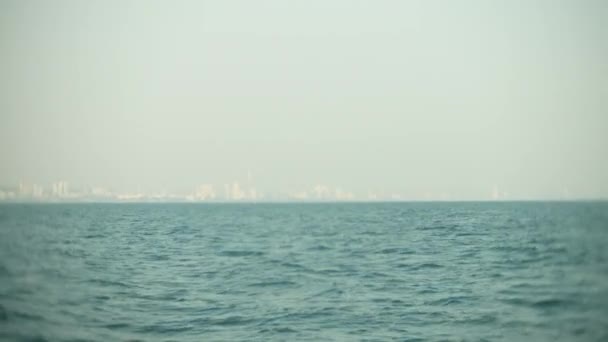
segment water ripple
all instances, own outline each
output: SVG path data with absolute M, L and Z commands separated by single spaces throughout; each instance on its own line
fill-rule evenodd
M 608 339 L 608 328 L 604 317 L 608 317 L 608 203 L 438 203 L 186 205 L 180 204 L 0 205 L 0 341 L 235 341 L 239 340 L 278 341 L 439 341 L 444 340 L 489 341 L 602 341 Z

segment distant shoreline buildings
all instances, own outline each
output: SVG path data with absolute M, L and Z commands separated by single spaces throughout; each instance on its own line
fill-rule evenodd
M 275 193 L 259 191 L 253 184 L 249 174 L 246 186 L 237 181 L 218 185 L 206 183 L 193 187 L 191 191 L 183 193 L 153 192 L 148 193 L 143 191 L 127 192 L 114 191 L 106 187 L 100 186 L 74 186 L 65 180 L 59 180 L 45 186 L 34 183 L 21 182 L 15 186 L 0 188 L 0 202 L 32 202 L 39 203 L 84 202 L 213 202 L 221 203 L 228 202 L 389 202 L 412 201 L 453 201 L 457 200 L 474 201 L 509 201 L 519 199 L 511 197 L 509 193 L 494 186 L 485 198 L 461 199 L 452 197 L 449 193 L 443 192 L 438 193 L 424 192 L 414 195 L 407 196 L 397 192 L 379 191 L 369 191 L 357 193 L 338 187 L 317 184 L 290 192 Z M 559 196 L 545 200 L 575 200 L 567 190 L 562 190 Z M 543 200 L 539 198 L 520 198 L 519 200 Z
M 122 192 L 114 191 L 102 186 L 74 186 L 67 181 L 61 179 L 46 186 L 34 183 L 20 182 L 17 186 L 0 188 L 0 201 L 5 202 L 263 202 L 286 201 L 366 201 L 395 200 L 395 195 L 388 195 L 384 196 L 375 192 L 369 191 L 358 197 L 351 191 L 344 190 L 338 187 L 332 187 L 320 184 L 313 185 L 306 189 L 282 193 L 268 193 L 260 191 L 251 183 L 251 176 L 245 186 L 236 181 L 219 185 L 209 184 L 201 184 L 195 187 L 189 193 L 177 194 L 162 192 L 158 193 L 134 192 Z
M 45 186 L 34 183 L 20 182 L 17 186 L 0 188 L 0 201 L 5 202 L 246 202 L 269 201 L 304 201 L 317 200 L 326 201 L 337 200 L 341 201 L 348 200 L 355 200 L 353 193 L 342 190 L 338 188 L 334 189 L 323 185 L 315 185 L 309 190 L 286 193 L 267 194 L 259 191 L 250 183 L 245 186 L 236 181 L 217 186 L 213 184 L 202 184 L 195 187 L 190 193 L 174 194 L 165 192 L 147 193 L 142 191 L 132 192 L 123 192 L 113 191 L 103 186 L 72 186 L 68 181 L 60 180 Z

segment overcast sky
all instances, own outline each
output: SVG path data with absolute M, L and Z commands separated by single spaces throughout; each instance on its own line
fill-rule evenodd
M 246 179 L 249 171 L 257 187 L 270 191 L 297 191 L 320 183 L 357 192 L 388 191 L 414 196 L 424 193 L 446 193 L 455 199 L 487 198 L 495 186 L 517 198 L 557 198 L 566 192 L 573 197 L 608 197 L 608 1 L 428 1 L 252 1 L 12 1 L 0 0 L 0 184 L 7 186 L 23 181 L 44 184 L 57 180 L 107 186 L 117 190 L 183 191 L 202 183 L 221 184 Z

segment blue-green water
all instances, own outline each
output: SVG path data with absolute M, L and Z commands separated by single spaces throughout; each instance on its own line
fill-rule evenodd
M 382 341 L 442 341 L 608 341 L 608 202 L 583 202 L 579 203 L 406 203 L 346 204 L 98 204 L 0 205 L 0 341 L 235 341 L 239 340 Z

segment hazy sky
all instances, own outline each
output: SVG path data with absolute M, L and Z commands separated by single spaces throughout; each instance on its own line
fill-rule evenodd
M 328 1 L 48 1 L 0 0 L 0 184 L 9 185 L 22 181 L 45 184 L 62 178 L 76 184 L 98 184 L 119 190 L 182 191 L 202 183 L 220 184 L 245 179 L 249 169 L 257 186 L 268 191 L 294 191 L 321 183 L 354 191 L 381 190 L 410 194 L 449 193 L 452 198 L 487 198 L 495 185 L 518 198 L 555 198 L 567 191 L 574 197 L 608 197 L 608 1 L 538 1 Z

